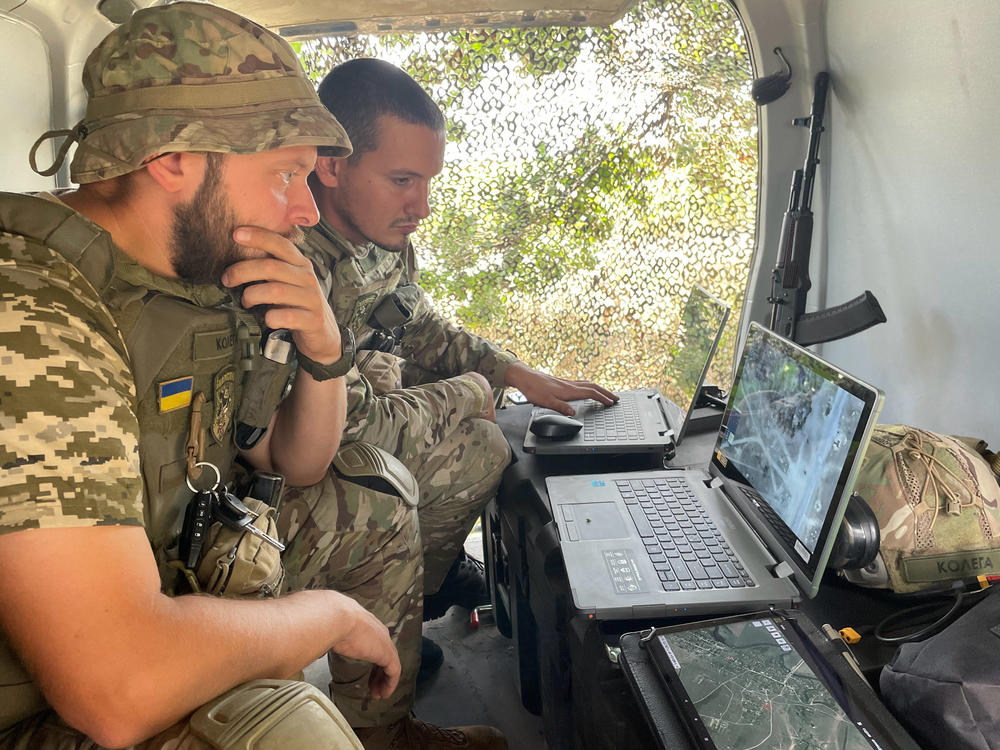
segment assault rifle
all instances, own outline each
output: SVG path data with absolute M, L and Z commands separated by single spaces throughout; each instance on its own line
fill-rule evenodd
M 803 346 L 826 342 L 846 337 L 887 320 L 875 296 L 869 291 L 841 305 L 805 314 L 805 301 L 812 284 L 808 275 L 813 223 L 811 204 L 816 168 L 819 163 L 819 145 L 829 83 L 829 73 L 821 72 L 816 76 L 811 110 L 808 117 L 793 119 L 793 125 L 809 127 L 810 133 L 807 156 L 803 166 L 793 172 L 788 208 L 783 217 L 777 263 L 772 274 L 771 293 L 767 300 L 772 306 L 770 325 L 771 329 Z

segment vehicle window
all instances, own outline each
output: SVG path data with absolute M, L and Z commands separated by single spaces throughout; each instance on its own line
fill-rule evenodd
M 743 33 L 734 10 L 724 1 L 641 2 L 611 27 L 547 27 L 445 31 L 413 34 L 333 36 L 296 43 L 303 62 L 317 82 L 335 64 L 357 56 L 381 57 L 399 65 L 425 86 L 443 109 L 449 122 L 446 167 L 431 187 L 434 212 L 414 236 L 424 284 L 438 307 L 474 331 L 515 351 L 525 362 L 568 378 L 590 378 L 617 389 L 659 383 L 677 333 L 680 311 L 693 284 L 698 283 L 734 307 L 710 380 L 727 388 L 731 377 L 734 342 L 753 246 L 758 176 L 756 111 L 749 94 L 751 67 Z

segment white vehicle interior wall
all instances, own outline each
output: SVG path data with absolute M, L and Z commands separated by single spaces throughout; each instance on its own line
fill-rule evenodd
M 832 139 L 829 236 L 829 302 L 838 301 L 872 284 L 891 323 L 872 330 L 864 344 L 831 344 L 824 353 L 882 386 L 889 392 L 883 422 L 907 422 L 950 433 L 975 435 L 1000 443 L 996 421 L 1000 411 L 1000 356 L 996 345 L 997 197 L 1000 192 L 1000 151 L 996 144 L 996 125 L 1000 109 L 1000 74 L 996 41 L 1000 33 L 1000 5 L 989 0 L 942 3 L 929 0 L 848 0 L 827 5 L 828 44 L 835 83 L 832 116 L 837 135 Z
M 769 50 L 783 43 L 797 72 L 789 95 L 765 109 L 761 119 L 765 189 L 761 198 L 761 222 L 750 294 L 754 298 L 750 318 L 766 322 L 770 308 L 765 301 L 792 169 L 803 164 L 807 132 L 790 126 L 791 117 L 808 114 L 812 78 L 819 69 L 830 71 L 831 85 L 819 178 L 813 208 L 817 215 L 811 268 L 814 288 L 807 311 L 838 304 L 870 288 L 878 298 L 889 322 L 819 349 L 826 358 L 887 391 L 882 423 L 904 422 L 954 434 L 975 435 L 996 443 L 1000 438 L 994 422 L 1000 410 L 1000 394 L 994 384 L 1000 358 L 994 345 L 996 198 L 1000 184 L 1000 151 L 995 144 L 995 125 L 1000 108 L 996 39 L 1000 30 L 1000 5 L 990 0 L 943 3 L 932 0 L 850 0 L 774 3 L 770 0 L 739 2 L 764 73 L 778 68 Z

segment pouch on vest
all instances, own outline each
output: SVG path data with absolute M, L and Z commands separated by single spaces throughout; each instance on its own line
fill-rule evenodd
M 410 283 L 399 286 L 384 298 L 382 302 L 376 306 L 369 321 L 369 325 L 373 326 L 377 325 L 384 329 L 393 329 L 404 325 L 411 320 L 423 296 L 422 290 L 415 283 Z
M 236 446 L 243 450 L 251 449 L 264 435 L 272 417 L 286 393 L 295 369 L 294 358 L 273 359 L 263 355 L 262 350 L 264 331 L 253 315 L 242 311 L 238 313 L 239 319 L 238 337 L 244 352 L 243 367 L 243 386 L 240 403 L 237 408 L 234 439 Z
M 845 577 L 856 584 L 908 593 L 942 588 L 955 580 L 1000 573 L 1000 489 L 992 466 L 998 463 L 995 455 L 985 450 L 985 442 L 944 435 L 906 425 L 878 425 L 874 430 L 853 491 L 874 511 L 880 531 L 879 554 L 867 567 L 843 570 Z
M 209 530 L 203 554 L 195 573 L 201 591 L 218 596 L 241 598 L 267 598 L 277 596 L 284 578 L 284 573 L 279 550 L 259 537 L 245 530 L 233 530 L 216 521 Z M 258 500 L 246 497 L 243 502 L 252 512 L 260 514 L 252 523 L 258 528 L 276 539 L 275 509 Z
M 244 388 L 236 416 L 235 442 L 239 448 L 248 449 L 254 446 L 264 434 L 286 390 L 294 369 L 294 364 L 274 362 L 263 357 L 257 357 L 254 361 L 254 367 L 244 375 Z
M 372 362 L 380 355 L 391 355 L 396 348 L 403 333 L 403 328 L 412 318 L 414 309 L 420 298 L 420 289 L 414 284 L 408 284 L 399 287 L 383 297 L 375 307 L 365 323 L 373 330 L 357 342 L 356 347 L 358 351 L 369 350 L 364 357 L 359 358 L 358 366 L 373 384 L 380 394 L 401 386 L 384 387 L 380 384 L 385 382 L 372 374 Z M 388 382 L 397 382 L 401 379 L 397 378 Z M 384 364 L 378 368 L 384 369 Z

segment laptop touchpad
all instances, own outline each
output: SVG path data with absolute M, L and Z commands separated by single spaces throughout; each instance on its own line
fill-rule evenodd
M 594 502 L 590 503 L 578 503 L 561 506 L 563 516 L 567 523 L 575 527 L 580 540 L 593 540 L 623 538 L 630 537 L 630 531 L 623 519 L 617 505 L 613 502 Z

